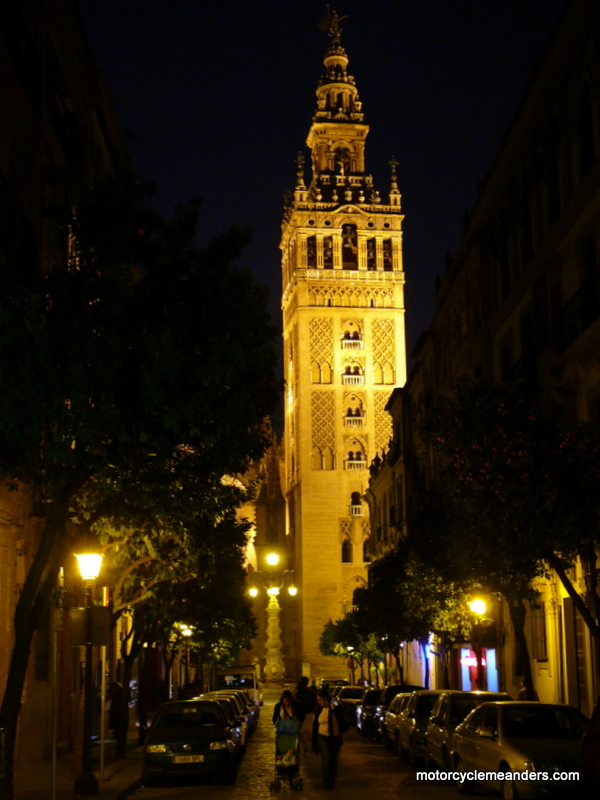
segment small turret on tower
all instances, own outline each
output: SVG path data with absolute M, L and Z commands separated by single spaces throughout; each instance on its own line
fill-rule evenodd
M 389 199 L 390 197 L 390 206 L 400 207 L 401 201 L 401 196 L 397 182 L 397 171 L 398 163 L 394 155 L 389 163 L 391 168 L 391 182 Z

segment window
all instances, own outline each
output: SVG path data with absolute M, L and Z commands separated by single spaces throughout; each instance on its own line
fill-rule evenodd
M 343 539 L 341 551 L 342 563 L 352 563 L 352 542 L 348 539 Z

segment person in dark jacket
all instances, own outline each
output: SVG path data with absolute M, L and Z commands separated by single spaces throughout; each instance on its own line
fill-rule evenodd
M 273 716 L 273 722 L 276 726 L 280 720 L 296 720 L 299 728 L 305 718 L 305 713 L 301 706 L 293 698 L 291 691 L 284 690 L 280 700 L 275 706 Z
M 318 705 L 313 726 L 312 743 L 313 741 L 313 751 L 321 755 L 322 763 L 323 789 L 332 789 L 335 784 L 339 752 L 343 742 L 342 733 L 348 730 L 343 710 L 340 706 L 333 706 L 327 690 L 321 688 L 317 693 L 317 701 Z

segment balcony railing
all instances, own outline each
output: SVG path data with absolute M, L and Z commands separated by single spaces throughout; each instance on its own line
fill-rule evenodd
M 363 506 L 361 505 L 351 505 L 350 508 L 350 515 L 353 516 L 363 516 Z
M 342 380 L 344 385 L 360 385 L 364 384 L 364 376 L 362 375 L 346 374 L 342 374 Z
M 341 341 L 342 349 L 355 350 L 359 350 L 363 349 L 363 340 L 354 340 L 342 339 Z
M 364 470 L 367 464 L 366 460 L 355 460 L 349 461 L 345 461 L 345 469 L 350 470 Z
M 362 417 L 352 416 L 350 417 L 345 415 L 344 420 L 344 424 L 349 427 L 362 427 L 364 418 Z

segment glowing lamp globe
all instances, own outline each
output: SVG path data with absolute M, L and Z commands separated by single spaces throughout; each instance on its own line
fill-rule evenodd
M 270 566 L 276 566 L 279 562 L 279 555 L 276 553 L 269 553 L 266 557 L 266 563 Z
M 251 587 L 249 590 L 249 595 L 252 597 L 257 597 L 258 595 L 258 589 L 255 587 Z
M 272 596 L 276 596 L 279 595 L 280 590 L 278 586 L 273 586 L 267 589 L 267 594 Z
M 91 553 L 87 553 L 83 554 L 75 554 L 81 576 L 85 581 L 94 580 L 98 577 L 101 567 L 103 558 L 103 554 Z
M 298 591 L 296 586 L 295 585 L 291 585 L 288 587 L 288 591 L 289 595 L 294 596 L 296 596 Z
M 481 615 L 485 614 L 487 606 L 484 600 L 480 599 L 475 599 L 469 603 L 469 607 L 473 613 L 475 613 L 481 616 Z

